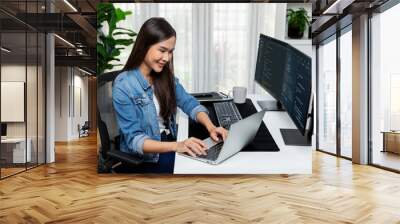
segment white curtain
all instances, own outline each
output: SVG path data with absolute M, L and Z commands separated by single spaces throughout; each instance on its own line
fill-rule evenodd
M 177 40 L 174 55 L 174 63 L 175 73 L 188 92 L 220 91 L 227 92 L 234 86 L 244 86 L 248 88 L 248 92 L 252 94 L 255 90 L 254 75 L 259 35 L 261 33 L 271 36 L 275 36 L 276 12 L 276 4 L 266 3 L 252 3 L 247 4 L 241 3 L 220 3 L 216 4 L 204 3 L 170 3 L 166 4 L 142 3 L 131 4 L 127 3 L 119 3 L 113 5 L 124 10 L 130 10 L 134 13 L 118 25 L 138 32 L 142 24 L 148 19 L 155 16 L 163 17 L 173 26 L 177 33 Z M 121 63 L 125 63 L 130 53 L 132 47 L 124 50 L 121 55 Z

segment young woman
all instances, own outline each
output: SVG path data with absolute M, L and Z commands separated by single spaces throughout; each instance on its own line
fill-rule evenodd
M 187 93 L 174 75 L 173 66 L 173 55 L 176 39 L 176 33 L 172 26 L 163 18 L 151 18 L 143 24 L 137 36 L 135 44 L 122 73 L 115 79 L 113 87 L 113 105 L 116 112 L 117 121 L 120 128 L 121 140 L 120 149 L 141 159 L 143 163 L 133 169 L 138 172 L 173 172 L 175 152 L 187 153 L 192 156 L 203 155 L 207 153 L 204 143 L 199 139 L 193 137 L 179 142 L 174 141 L 177 133 L 176 122 L 176 112 L 178 107 L 192 119 L 204 125 L 213 139 L 217 142 L 220 138 L 225 139 L 227 135 L 227 131 L 221 127 L 216 127 L 209 118 L 207 109 L 203 106 L 192 96 Z

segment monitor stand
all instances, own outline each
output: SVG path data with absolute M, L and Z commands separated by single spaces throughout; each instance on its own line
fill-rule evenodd
M 299 129 L 280 129 L 285 145 L 307 146 L 311 146 L 311 138 L 307 135 L 303 136 L 298 130 Z
M 271 111 L 285 111 L 282 105 L 279 101 L 271 100 L 267 100 L 263 101 L 257 101 L 258 105 L 260 106 L 262 110 Z

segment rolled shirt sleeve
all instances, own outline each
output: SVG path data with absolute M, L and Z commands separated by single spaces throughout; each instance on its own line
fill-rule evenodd
M 209 112 L 204 106 L 199 104 L 199 105 L 195 107 L 191 110 L 190 115 L 189 115 L 191 119 L 197 122 L 197 114 L 200 112 L 204 112 L 208 114 Z
M 151 138 L 147 135 L 145 134 L 139 134 L 134 137 L 132 141 L 131 146 L 138 155 L 142 155 L 144 154 L 143 149 L 144 142 L 146 139 L 150 139 Z

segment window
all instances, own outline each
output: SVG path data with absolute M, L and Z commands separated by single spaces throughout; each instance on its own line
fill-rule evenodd
M 334 154 L 349 159 L 352 157 L 352 49 L 352 30 L 350 25 L 341 30 L 336 34 L 321 42 L 318 49 L 318 127 L 318 150 Z
M 340 36 L 340 123 L 340 155 L 345 157 L 352 158 L 352 34 L 351 29 L 345 33 Z
M 257 50 L 258 37 L 260 32 L 274 37 L 276 21 L 284 21 L 286 12 L 277 10 L 276 4 L 193 4 L 180 4 L 176 3 L 160 4 L 142 3 L 138 4 L 116 3 L 116 7 L 134 12 L 125 21 L 121 21 L 120 27 L 128 27 L 138 32 L 142 24 L 148 19 L 155 16 L 163 17 L 175 28 L 177 35 L 177 40 L 174 53 L 174 66 L 175 74 L 188 92 L 221 91 L 227 92 L 234 86 L 246 86 L 251 94 L 253 86 L 248 81 L 253 80 Z M 132 47 L 131 46 L 120 53 L 121 63 L 125 64 Z M 116 67 L 116 71 L 122 67 Z M 282 18 L 276 20 L 278 16 Z
M 236 46 L 246 46 L 249 41 L 248 30 L 250 19 L 250 4 L 214 4 L 213 7 L 214 20 L 213 21 L 213 46 L 215 58 L 216 60 L 212 63 L 214 68 L 213 77 L 217 78 L 216 82 L 217 86 L 211 88 L 210 90 L 215 89 L 221 90 L 227 93 L 234 85 L 248 86 L 248 75 L 237 75 L 240 74 L 247 74 L 249 65 L 249 60 L 243 60 L 243 58 L 249 58 L 249 52 L 247 47 L 233 47 Z
M 371 51 L 372 53 L 371 58 L 372 62 L 371 81 L 370 118 L 371 122 L 370 129 L 372 145 L 372 153 L 371 155 L 373 164 L 393 169 L 400 170 L 400 149 L 400 133 L 390 133 L 392 131 L 400 130 L 400 64 L 398 60 L 398 55 L 400 51 L 400 46 L 398 42 L 400 35 L 397 29 L 392 28 L 397 27 L 400 20 L 400 5 L 397 5 L 379 14 L 375 14 L 371 19 Z
M 324 44 L 319 46 L 318 51 L 318 61 L 319 65 L 318 74 L 318 140 L 318 149 L 324 151 L 336 154 L 336 136 L 337 131 L 336 126 L 336 66 L 336 40 L 334 39 Z

